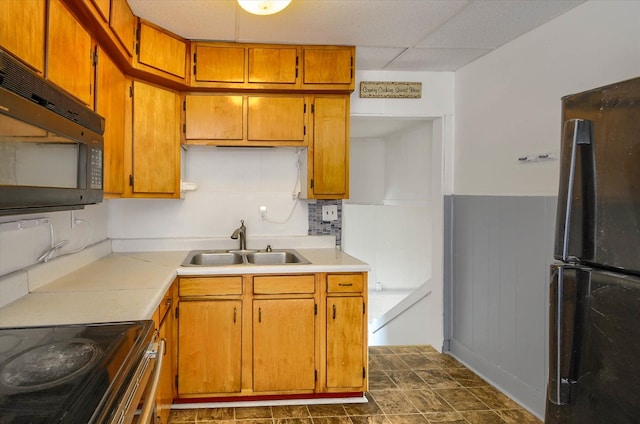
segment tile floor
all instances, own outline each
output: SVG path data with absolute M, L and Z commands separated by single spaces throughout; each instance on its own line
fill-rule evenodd
M 169 424 L 197 424 L 204 423 L 227 424 L 426 424 L 435 423 L 478 424 L 541 424 L 541 421 L 451 357 L 437 352 L 431 346 L 387 346 L 369 348 L 370 355 L 368 403 L 296 406 L 289 406 L 172 410 Z

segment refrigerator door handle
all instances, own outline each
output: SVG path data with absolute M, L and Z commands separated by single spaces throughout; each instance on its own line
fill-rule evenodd
M 566 193 L 561 193 L 560 199 L 564 198 L 565 204 L 562 209 L 564 210 L 561 255 L 561 259 L 566 262 L 570 262 L 577 261 L 577 258 L 569 255 L 569 245 L 571 229 L 572 206 L 574 195 L 574 184 L 576 177 L 578 151 L 578 147 L 583 146 L 592 146 L 592 121 L 581 119 L 572 119 L 565 122 L 564 127 L 565 134 L 569 132 L 571 139 L 571 148 L 569 162 L 569 172 L 563 175 L 561 173 L 560 190 L 565 187 Z M 593 174 L 593 168 L 586 167 L 583 172 Z M 587 181 L 594 181 L 594 175 L 582 176 L 588 179 Z

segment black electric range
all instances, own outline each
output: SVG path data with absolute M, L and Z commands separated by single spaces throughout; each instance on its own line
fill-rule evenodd
M 132 321 L 112 323 L 13 328 L 0 328 L 0 424 L 83 424 L 108 422 L 112 413 L 144 355 L 153 336 L 154 328 L 153 321 Z

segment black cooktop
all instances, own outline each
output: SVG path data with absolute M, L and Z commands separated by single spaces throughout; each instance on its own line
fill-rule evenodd
M 67 423 L 71 424 L 98 423 L 108 421 L 111 410 L 116 405 L 137 365 L 141 361 L 153 334 L 153 321 L 132 321 L 112 323 L 13 328 L 0 328 L 0 424 L 32 424 Z

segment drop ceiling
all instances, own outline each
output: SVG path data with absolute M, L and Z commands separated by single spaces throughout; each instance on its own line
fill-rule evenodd
M 234 0 L 128 0 L 135 15 L 159 25 L 178 35 L 188 39 L 244 42 L 353 45 L 357 47 L 356 70 L 433 71 L 454 71 L 508 42 L 581 4 L 584 0 L 295 0 L 282 12 L 269 16 L 254 16 L 242 10 Z

